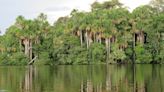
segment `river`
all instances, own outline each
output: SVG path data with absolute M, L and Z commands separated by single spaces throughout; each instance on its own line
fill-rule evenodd
M 0 92 L 164 92 L 164 65 L 149 65 L 143 65 L 91 65 L 70 65 L 48 66 L 0 66 Z

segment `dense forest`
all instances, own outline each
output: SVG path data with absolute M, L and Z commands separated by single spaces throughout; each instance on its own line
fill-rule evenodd
M 69 16 L 59 18 L 53 25 L 50 25 L 47 20 L 47 16 L 42 13 L 36 18 L 32 20 L 30 19 L 26 19 L 22 16 L 18 16 L 15 23 L 9 27 L 4 35 L 0 36 L 0 65 L 16 65 L 39 64 L 53 65 L 64 64 L 101 64 L 105 63 L 109 64 L 118 63 L 164 63 L 164 4 L 163 0 L 154 0 L 149 3 L 151 4 L 140 6 L 138 7 L 131 12 L 121 3 L 117 0 L 113 0 L 111 1 L 107 1 L 103 3 L 95 2 L 91 5 L 92 8 L 90 12 L 79 11 L 74 9 Z

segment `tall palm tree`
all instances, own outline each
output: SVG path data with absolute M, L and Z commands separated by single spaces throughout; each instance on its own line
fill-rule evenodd
M 135 60 L 135 50 L 134 50 L 136 45 L 139 44 L 144 44 L 146 41 L 146 36 L 144 35 L 145 33 L 145 28 L 148 23 L 148 19 L 150 18 L 155 14 L 156 14 L 155 10 L 150 6 L 147 5 L 143 6 L 137 7 L 135 10 L 134 9 L 131 15 L 131 20 L 130 18 L 129 22 L 131 26 L 131 33 L 133 36 L 133 41 L 132 39 L 133 45 L 133 64 Z
M 158 10 L 158 12 L 164 12 L 164 1 L 162 0 L 151 0 L 150 4 Z
M 86 24 L 82 21 L 84 21 L 84 16 L 86 15 L 82 12 L 78 12 L 78 11 L 74 9 L 71 13 L 71 17 L 72 27 L 72 32 L 73 30 L 76 34 L 77 32 L 77 34 L 80 38 L 81 46 L 83 46 L 83 42 L 85 42 L 83 40 L 84 36 L 84 32 L 83 34 L 84 30 L 84 29 L 83 25 Z
M 107 63 L 109 63 L 110 57 L 109 59 L 111 52 L 111 39 L 114 35 L 116 31 L 114 25 L 113 25 L 111 20 L 107 19 L 109 20 L 104 20 L 102 21 L 104 29 L 103 36 L 105 38 L 105 42 L 107 55 Z
M 105 1 L 105 2 L 101 4 L 98 2 L 97 1 L 95 2 L 91 5 L 92 9 L 92 11 L 97 10 L 102 10 L 107 9 L 108 10 L 116 8 L 119 8 L 123 6 L 123 4 L 118 1 L 120 0 L 113 0 L 109 1 Z
M 153 7 L 146 5 L 145 6 L 141 6 L 137 8 L 135 10 L 134 9 L 132 13 L 133 25 L 134 28 L 134 25 L 136 30 L 135 33 L 137 37 L 136 36 L 137 39 L 135 40 L 139 43 L 144 44 L 145 40 L 144 34 L 145 32 L 144 33 L 145 29 L 144 31 L 146 25 L 149 23 L 149 20 L 147 19 L 151 18 L 155 13 L 156 15 L 156 12 Z

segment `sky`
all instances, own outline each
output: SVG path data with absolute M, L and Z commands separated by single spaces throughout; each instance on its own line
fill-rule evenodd
M 14 24 L 16 17 L 20 15 L 24 16 L 27 19 L 31 19 L 35 18 L 41 13 L 45 13 L 48 17 L 48 21 L 52 24 L 60 17 L 64 16 L 69 15 L 73 8 L 74 9 L 78 9 L 82 11 L 89 11 L 91 7 L 89 6 L 94 2 L 96 1 L 103 2 L 108 0 L 0 0 L 0 30 L 2 33 L 0 34 L 4 34 L 5 33 L 5 29 L 9 27 L 10 25 Z M 130 10 L 132 10 L 138 6 L 141 5 L 149 4 L 150 0 L 120 0 L 124 5 L 129 7 Z

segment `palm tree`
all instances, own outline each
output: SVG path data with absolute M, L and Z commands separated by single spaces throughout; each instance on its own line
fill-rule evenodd
M 162 0 L 151 0 L 150 4 L 158 10 L 158 12 L 164 12 L 164 1 Z
M 118 1 L 120 0 L 112 0 L 110 1 L 105 1 L 105 2 L 101 4 L 98 2 L 97 1 L 95 2 L 91 5 L 92 9 L 92 11 L 97 10 L 102 10 L 107 9 L 108 10 L 116 8 L 121 8 L 123 4 Z
M 80 42 L 82 47 L 83 45 L 83 44 L 84 32 L 83 34 L 84 30 L 83 32 L 84 28 L 83 29 L 82 24 L 84 24 L 83 20 L 84 22 L 84 13 L 80 12 L 78 12 L 78 11 L 74 9 L 71 13 L 71 19 L 70 19 L 72 23 L 72 29 L 70 29 L 76 33 L 74 34 L 78 34 L 76 35 L 80 37 Z
M 104 39 L 105 37 L 105 42 L 107 55 L 107 63 L 110 63 L 108 61 L 110 60 L 109 57 L 110 57 L 111 49 L 111 39 L 114 35 L 116 31 L 114 25 L 113 25 L 111 20 L 106 20 L 106 19 L 102 21 L 104 30 L 103 35 Z
M 141 44 L 144 44 L 145 40 L 144 32 L 145 34 L 144 30 L 145 32 L 145 26 L 148 25 L 149 21 L 149 17 L 150 19 L 155 13 L 156 15 L 156 11 L 150 6 L 147 5 L 139 7 L 134 10 L 133 9 L 132 15 L 133 21 L 132 19 L 133 23 L 133 25 L 135 32 L 136 37 L 137 35 L 136 39 L 137 37 L 136 42 L 137 42 Z
M 129 22 L 131 26 L 131 33 L 133 36 L 133 42 L 132 40 L 133 44 L 133 61 L 135 61 L 135 52 L 134 50 L 136 45 L 139 44 L 145 44 L 146 41 L 145 30 L 146 25 L 148 25 L 149 21 L 148 19 L 150 18 L 155 14 L 156 14 L 155 10 L 150 6 L 146 5 L 145 6 L 141 6 L 137 8 L 134 10 L 133 11 L 131 16 L 131 20 L 130 18 Z
M 42 12 L 38 17 L 38 18 L 33 21 L 31 20 L 26 20 L 23 16 L 19 16 L 16 20 L 15 26 L 19 29 L 19 32 L 17 32 L 16 36 L 21 40 L 19 41 L 20 45 L 20 51 L 22 51 L 22 45 L 24 45 L 24 52 L 27 57 L 31 59 L 29 60 L 32 60 L 33 54 L 33 47 L 32 43 L 33 45 L 33 39 L 36 42 L 40 42 L 38 41 L 39 39 L 38 35 L 39 37 L 42 34 L 44 34 L 45 38 L 47 33 L 47 32 L 49 29 L 49 25 L 47 21 L 46 20 L 46 14 L 45 16 Z

